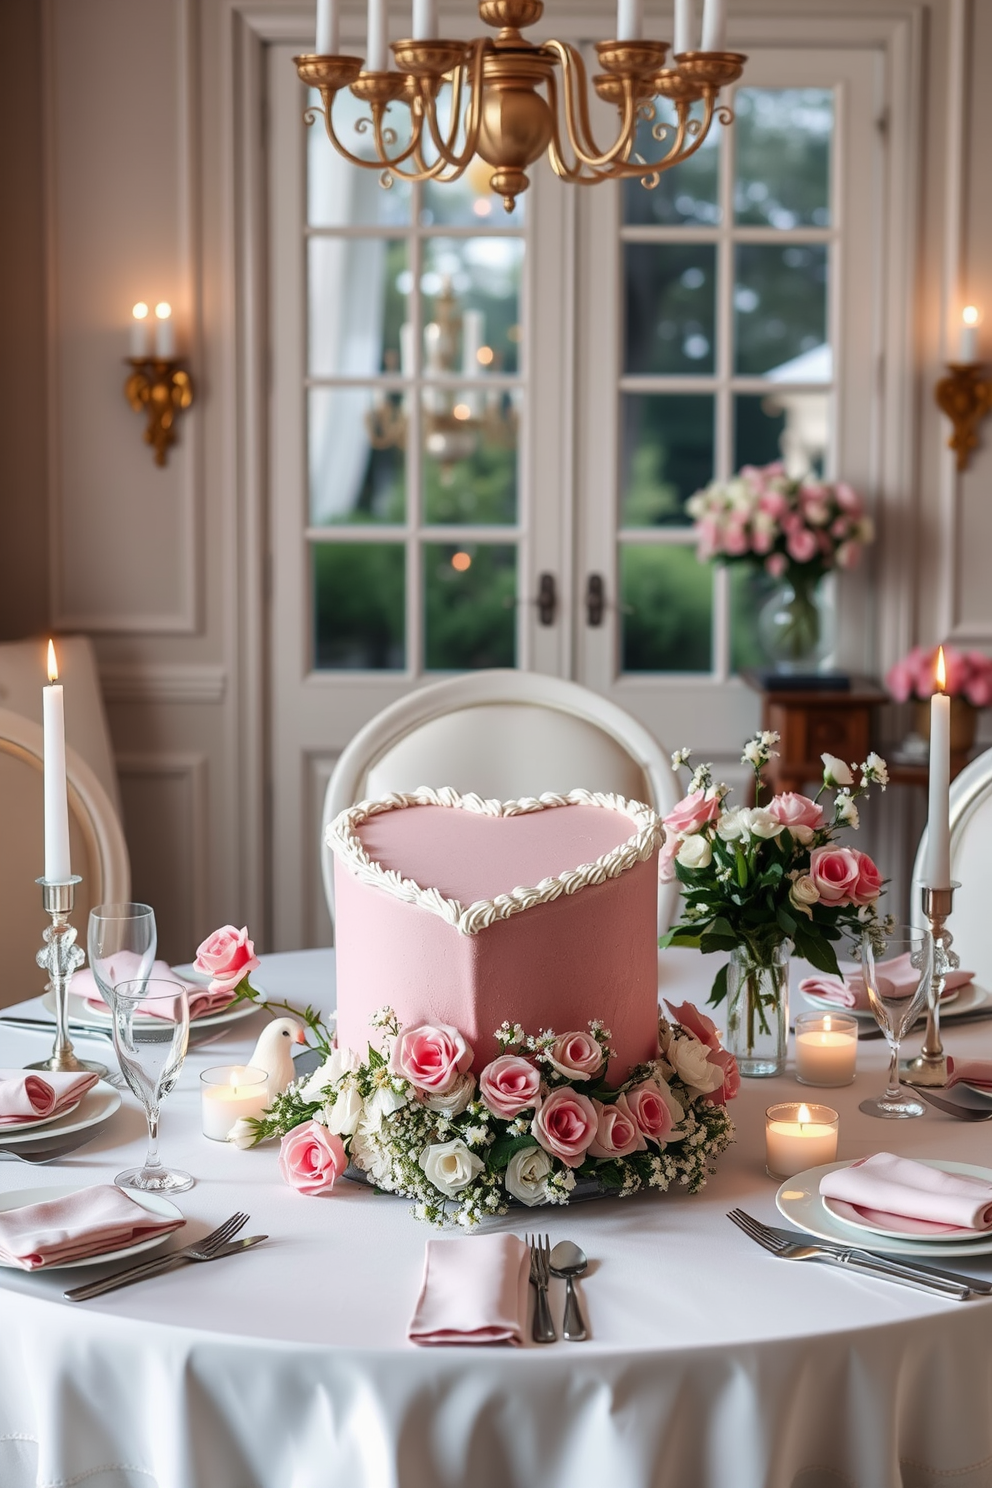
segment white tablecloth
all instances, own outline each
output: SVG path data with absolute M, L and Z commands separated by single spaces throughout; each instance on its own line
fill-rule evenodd
M 426 1231 L 405 1202 L 344 1183 L 328 1198 L 303 1198 L 281 1185 L 273 1147 L 242 1153 L 199 1136 L 198 1076 L 203 1068 L 245 1057 L 260 1024 L 255 1017 L 235 1035 L 192 1051 L 162 1121 L 162 1156 L 196 1174 L 197 1187 L 180 1197 L 192 1239 L 241 1207 L 272 1241 L 239 1259 L 186 1269 L 86 1304 L 66 1304 L 60 1291 L 85 1273 L 0 1273 L 0 1488 L 516 1488 L 916 1488 L 939 1484 L 976 1488 L 992 1485 L 992 1301 L 946 1303 L 897 1286 L 771 1258 L 743 1237 L 724 1216 L 735 1203 L 773 1222 L 775 1185 L 763 1171 L 763 1111 L 774 1100 L 800 1098 L 794 1080 L 747 1081 L 733 1108 L 739 1137 L 700 1196 L 637 1197 L 509 1216 L 497 1223 L 521 1233 L 536 1222 L 555 1239 L 573 1237 L 595 1262 L 583 1288 L 593 1341 L 522 1349 L 414 1349 L 404 1337 L 421 1276 Z M 862 1045 L 856 1084 L 824 1097 L 841 1110 L 841 1156 L 855 1157 L 886 1146 L 907 1154 L 991 1162 L 990 1129 L 934 1114 L 905 1124 L 874 1121 L 858 1113 L 857 1101 L 883 1083 L 884 1045 Z M 103 1182 L 142 1156 L 145 1118 L 128 1095 L 123 1108 L 94 1142 L 57 1167 L 0 1163 L 3 1190 L 70 1181 Z M 331 952 L 265 957 L 262 977 L 272 993 L 333 1005 Z M 662 990 L 703 1002 L 714 964 L 689 953 L 665 953 Z M 0 1064 L 19 1064 L 41 1053 L 36 1036 L 1 1030 Z M 963 1054 L 992 1053 L 992 1023 L 956 1032 L 947 1024 L 947 1042 Z

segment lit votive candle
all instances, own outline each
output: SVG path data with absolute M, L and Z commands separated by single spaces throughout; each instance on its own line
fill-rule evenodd
M 217 1141 L 226 1141 L 237 1121 L 242 1118 L 259 1117 L 268 1104 L 268 1077 L 266 1071 L 248 1066 L 223 1066 L 209 1069 L 201 1073 L 201 1114 L 203 1135 Z
M 810 1168 L 835 1161 L 837 1152 L 839 1117 L 836 1111 L 826 1106 L 788 1103 L 771 1106 L 766 1112 L 766 1171 L 770 1177 L 784 1179 Z
M 837 1087 L 852 1083 L 855 1077 L 858 1034 L 858 1021 L 850 1014 L 808 1013 L 799 1015 L 795 1019 L 796 1076 L 800 1083 L 820 1087 Z

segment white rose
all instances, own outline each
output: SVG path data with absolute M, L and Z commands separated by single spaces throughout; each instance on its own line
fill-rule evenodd
M 545 1202 L 547 1197 L 547 1180 L 552 1168 L 552 1158 L 541 1148 L 535 1145 L 520 1150 L 513 1155 L 507 1167 L 504 1180 L 505 1186 L 510 1195 L 529 1207 Z
M 706 1047 L 698 1040 L 690 1036 L 674 1038 L 666 1057 L 684 1084 L 704 1093 L 712 1092 L 723 1083 L 724 1075 L 721 1067 L 709 1062 Z
M 429 1093 L 422 1096 L 423 1102 L 430 1110 L 451 1116 L 459 1114 L 466 1109 L 473 1096 L 476 1082 L 473 1074 L 467 1073 L 458 1078 L 452 1088 L 442 1093 Z
M 835 818 L 836 822 L 850 827 L 857 830 L 860 823 L 859 812 L 849 792 L 840 792 L 835 799 Z
M 710 865 L 712 858 L 712 849 L 709 840 L 701 834 L 693 834 L 683 840 L 676 855 L 677 862 L 689 869 L 703 869 Z
M 256 1138 L 254 1127 L 246 1118 L 238 1118 L 228 1135 L 227 1141 L 240 1150 L 246 1150 L 255 1144 Z
M 853 777 L 850 769 L 844 761 L 829 753 L 824 753 L 820 756 L 824 766 L 824 782 L 828 787 L 849 786 L 853 784 Z
M 749 829 L 752 835 L 765 839 L 771 838 L 780 834 L 783 829 L 783 824 L 775 819 L 765 808 L 753 808 L 750 813 Z
M 810 875 L 798 875 L 789 889 L 789 898 L 793 907 L 805 914 L 808 918 L 812 919 L 811 906 L 819 901 L 820 893 L 814 881 Z
M 378 1131 L 383 1119 L 394 1113 L 407 1103 L 408 1098 L 406 1094 L 394 1090 L 391 1085 L 387 1084 L 378 1088 L 366 1107 L 366 1123 L 372 1132 Z
M 302 1098 L 307 1101 L 318 1101 L 322 1100 L 328 1088 L 337 1085 L 346 1073 L 356 1070 L 360 1064 L 358 1056 L 349 1049 L 335 1048 L 325 1062 L 313 1073 L 300 1092 Z
M 718 819 L 716 827 L 717 834 L 724 841 L 734 841 L 747 837 L 750 830 L 751 811 L 745 807 L 736 807 L 722 814 Z
M 484 1169 L 484 1162 L 461 1140 L 457 1138 L 447 1143 L 430 1145 L 420 1156 L 419 1164 L 430 1182 L 448 1197 L 455 1197 Z
M 356 1129 L 363 1110 L 363 1101 L 359 1092 L 352 1083 L 340 1088 L 334 1105 L 326 1107 L 326 1124 L 329 1131 L 344 1136 L 353 1134 Z

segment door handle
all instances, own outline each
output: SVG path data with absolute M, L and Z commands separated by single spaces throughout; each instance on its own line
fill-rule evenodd
M 591 627 L 597 627 L 602 626 L 606 602 L 605 597 L 605 585 L 602 575 L 593 573 L 588 576 L 586 591 L 586 612 L 587 624 Z
M 544 572 L 539 577 L 539 582 L 537 602 L 539 623 L 543 626 L 550 626 L 554 624 L 557 606 L 557 599 L 556 586 L 554 575 L 549 572 Z

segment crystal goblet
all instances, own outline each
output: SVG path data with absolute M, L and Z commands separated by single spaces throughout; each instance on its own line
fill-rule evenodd
M 153 979 L 120 982 L 112 991 L 114 1044 L 124 1078 L 145 1109 L 148 1125 L 148 1148 L 143 1166 L 117 1174 L 114 1182 L 121 1187 L 161 1193 L 181 1192 L 193 1186 L 194 1180 L 188 1173 L 163 1167 L 157 1150 L 161 1101 L 175 1086 L 187 1052 L 189 1032 L 189 1012 L 187 988 L 178 982 Z
M 918 1099 L 906 1093 L 899 1083 L 899 1052 L 901 1040 L 916 1021 L 926 1002 L 933 969 L 934 945 L 929 934 L 900 925 L 889 935 L 865 935 L 862 941 L 862 968 L 866 992 L 871 1010 L 888 1043 L 890 1060 L 886 1090 L 883 1095 L 860 1102 L 860 1109 L 867 1114 L 884 1119 L 905 1119 L 924 1115 L 926 1108 Z M 897 995 L 897 986 L 907 979 L 913 983 L 908 994 Z M 890 973 L 898 972 L 899 982 Z

